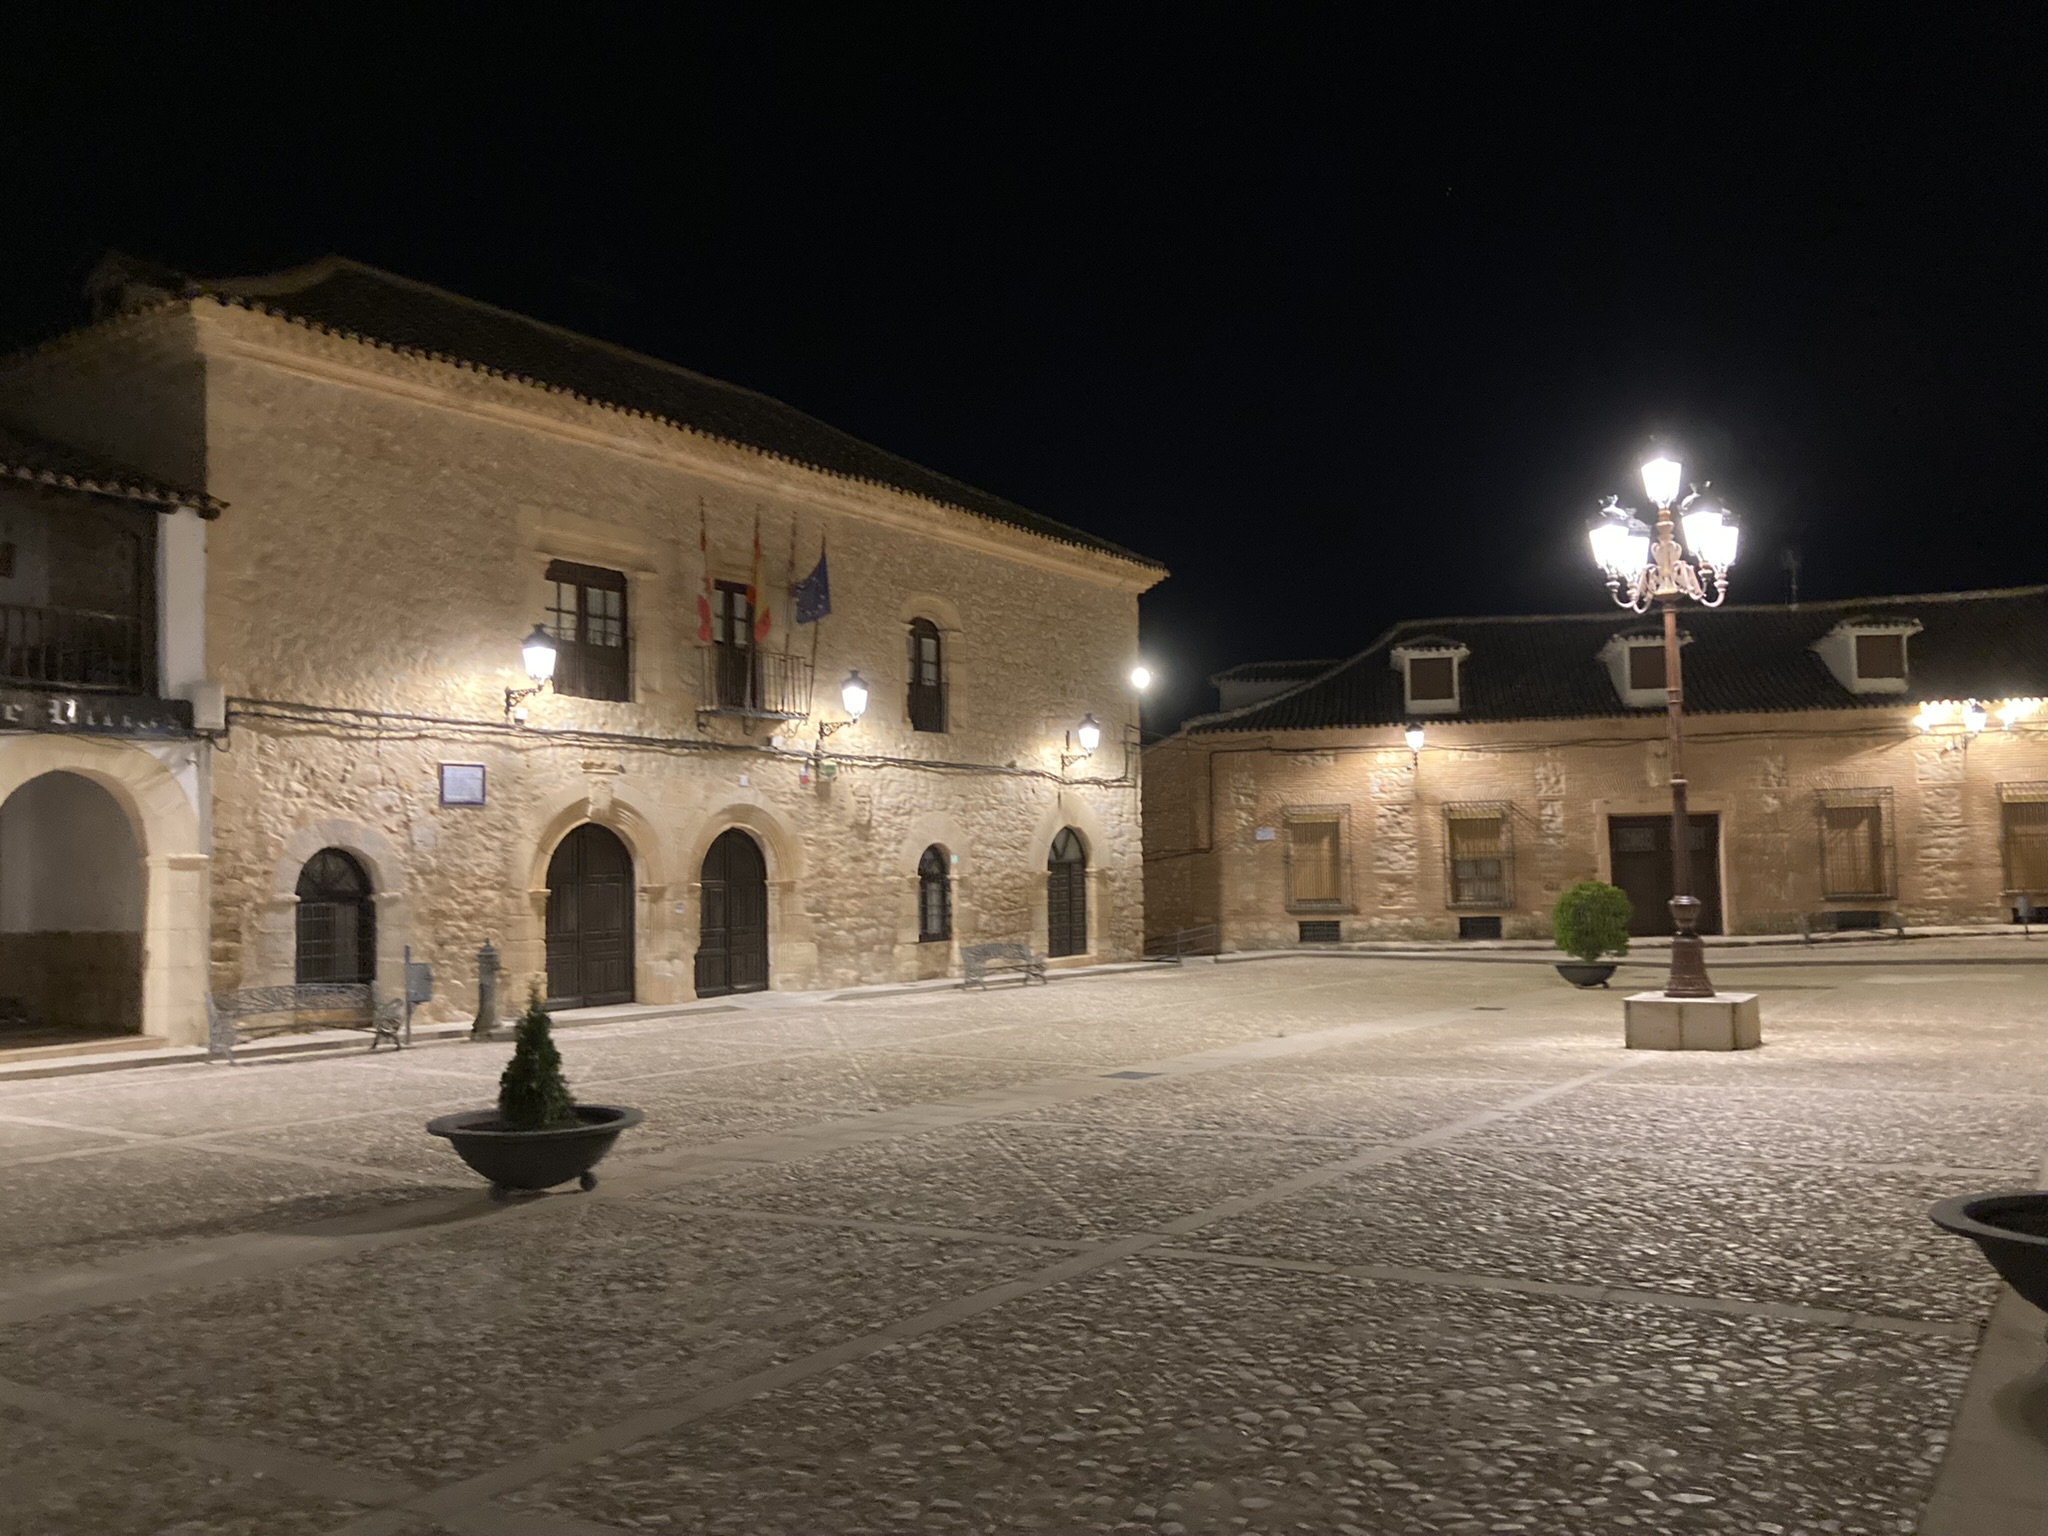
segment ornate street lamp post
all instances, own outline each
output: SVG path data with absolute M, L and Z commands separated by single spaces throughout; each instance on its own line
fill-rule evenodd
M 1682 753 L 1682 676 L 1677 611 L 1682 598 L 1712 609 L 1724 601 L 1740 534 L 1733 516 L 1701 484 L 1680 500 L 1681 465 L 1662 454 L 1641 467 L 1646 492 L 1657 509 L 1654 531 L 1610 495 L 1588 530 L 1594 559 L 1604 572 L 1615 603 L 1639 614 L 1658 604 L 1663 610 L 1664 665 L 1672 808 L 1672 895 L 1669 906 L 1675 930 L 1665 995 L 1672 997 L 1711 997 L 1716 995 L 1704 963 L 1704 946 L 1697 931 L 1702 903 L 1691 891 L 1690 831 Z M 1683 525 L 1683 550 L 1677 534 Z

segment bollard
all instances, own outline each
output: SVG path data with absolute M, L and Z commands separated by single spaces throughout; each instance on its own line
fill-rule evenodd
M 478 1009 L 472 1025 L 471 1040 L 476 1041 L 490 1041 L 497 1019 L 497 985 L 500 971 L 499 954 L 488 939 L 478 952 Z

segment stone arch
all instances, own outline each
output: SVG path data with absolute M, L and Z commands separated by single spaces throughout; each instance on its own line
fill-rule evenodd
M 656 823 L 630 794 L 619 792 L 607 778 L 594 795 L 589 788 L 559 792 L 543 801 L 532 831 L 514 855 L 514 867 L 526 900 L 508 915 L 508 930 L 500 947 L 504 977 L 498 992 L 502 1008 L 523 997 L 529 982 L 545 986 L 548 868 L 558 844 L 577 826 L 594 822 L 619 836 L 634 859 L 634 996 L 644 1002 L 672 1002 L 690 995 L 677 990 L 673 937 L 675 924 L 668 910 L 673 868 L 667 842 Z
M 1087 947 L 1083 954 L 1072 957 L 1068 963 L 1079 964 L 1100 960 L 1106 949 L 1110 925 L 1109 900 L 1112 886 L 1102 877 L 1110 844 L 1102 819 L 1081 795 L 1061 789 L 1038 818 L 1026 850 L 1026 868 L 1031 890 L 1031 943 L 1041 954 L 1047 949 L 1048 925 L 1046 871 L 1054 840 L 1063 829 L 1073 829 L 1086 855 L 1086 915 Z
M 702 912 L 701 870 L 713 842 L 723 833 L 736 827 L 751 835 L 760 847 L 766 868 L 769 904 L 768 931 L 769 984 L 772 990 L 801 990 L 817 984 L 817 954 L 808 913 L 804 912 L 801 896 L 805 868 L 804 844 L 773 810 L 752 800 L 733 800 L 704 815 L 683 851 L 680 863 L 689 894 L 687 900 L 675 903 L 679 937 L 682 942 L 685 995 L 695 996 L 695 945 Z
M 343 816 L 308 822 L 287 836 L 273 864 L 268 891 L 254 921 L 253 960 L 242 979 L 245 986 L 290 983 L 295 972 L 297 881 L 306 863 L 324 848 L 340 849 L 362 864 L 372 883 L 376 917 L 376 985 L 387 991 L 402 990 L 401 972 L 405 947 L 414 941 L 407 865 L 396 844 L 378 828 Z
M 142 906 L 141 1033 L 177 1043 L 198 1043 L 206 1038 L 206 994 L 209 976 L 210 924 L 206 906 L 208 865 L 193 797 L 158 756 L 135 744 L 35 733 L 0 743 L 0 804 L 29 781 L 56 771 L 88 779 L 107 791 L 129 823 L 141 861 Z

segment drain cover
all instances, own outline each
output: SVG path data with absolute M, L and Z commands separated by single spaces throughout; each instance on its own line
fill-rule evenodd
M 1103 1074 L 1105 1078 L 1130 1080 L 1147 1079 L 1163 1075 L 1163 1073 L 1128 1070 Z

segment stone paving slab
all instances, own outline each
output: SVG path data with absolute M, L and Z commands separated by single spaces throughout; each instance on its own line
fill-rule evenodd
M 1995 1279 L 1973 1248 L 1934 1228 L 1925 1212 L 1954 1182 L 1922 1173 L 1820 1166 L 1761 1168 L 1734 1161 L 1465 1148 L 1414 1153 L 1206 1228 L 1193 1245 L 1239 1253 L 1374 1264 L 1788 1303 L 1905 1318 L 1979 1321 L 1997 1293 Z
M 1165 1077 L 1097 1098 L 1030 1111 L 1019 1120 L 1047 1120 L 1127 1129 L 1198 1130 L 1388 1141 L 1404 1138 L 1514 1097 L 1531 1085 L 1520 1079 L 1407 1079 L 1389 1083 L 1360 1075 L 1313 1074 L 1303 1070 L 1284 1072 L 1262 1068 L 1231 1068 L 1192 1076 Z
M 111 1133 L 87 1131 L 64 1126 L 29 1124 L 5 1119 L 5 1109 L 0 1109 L 0 1166 L 57 1153 L 109 1148 L 129 1144 L 126 1140 Z
M 1248 1276 L 1213 1266 L 1141 1257 L 727 1411 L 525 1489 L 513 1501 L 640 1530 L 780 1536 L 916 1531 L 1002 1533 L 1158 1532 L 1165 1536 L 1307 1531 L 1345 1536 L 1757 1532 L 1876 1536 L 1910 1531 L 1933 1474 L 1971 1349 L 1959 1339 L 1868 1335 L 1783 1322 L 1319 1276 Z
M 181 1135 L 295 1122 L 305 1119 L 441 1102 L 471 1091 L 441 1075 L 412 1072 L 396 1064 L 399 1053 L 384 1053 L 381 1060 L 349 1056 L 308 1061 L 273 1061 L 237 1066 L 203 1065 L 63 1080 L 60 1088 L 46 1080 L 0 1087 L 0 1114 L 35 1117 L 135 1133 Z M 449 1052 L 421 1050 L 411 1054 L 414 1060 Z
M 854 1335 L 1043 1265 L 1042 1251 L 751 1221 L 640 1200 L 631 1206 L 592 1200 L 549 1220 L 465 1228 L 437 1240 L 132 1306 L 106 1307 L 0 1330 L 0 1377 L 48 1387 L 215 1435 L 238 1435 L 386 1475 L 431 1482 L 470 1474 L 522 1451 Z
M 655 1080 L 684 1102 L 692 1093 L 707 1098 L 744 1098 L 830 1106 L 889 1107 L 942 1100 L 960 1094 L 1007 1087 L 1086 1068 L 1054 1058 L 1012 1058 L 920 1054 L 895 1048 L 855 1050 L 789 1057 L 718 1068 L 681 1077 Z
M 739 1173 L 666 1196 L 693 1204 L 785 1211 L 1024 1234 L 1055 1238 L 1103 1237 L 1144 1230 L 1352 1154 L 1355 1148 L 1326 1142 L 1192 1136 L 1020 1122 L 970 1125 Z
M 68 1429 L 52 1429 L 11 1408 L 0 1407 L 0 1536 L 321 1536 L 364 1512 L 361 1506 L 297 1493 L 273 1480 L 241 1476 L 147 1446 L 103 1440 Z
M 256 1160 L 217 1153 L 199 1142 L 170 1145 L 145 1144 L 105 1154 L 17 1167 L 0 1180 L 0 1274 L 15 1275 L 94 1262 L 131 1252 L 229 1233 L 286 1228 L 346 1212 L 377 1209 L 433 1192 L 412 1181 L 400 1183 L 369 1173 Z M 468 1182 L 451 1178 L 448 1189 Z
M 1507 1146 L 1593 1153 L 1680 1146 L 1690 1155 L 1894 1165 L 1917 1164 L 1959 1169 L 2004 1170 L 2026 1184 L 2048 1136 L 2048 1101 L 2012 1096 L 1962 1096 L 1865 1092 L 1846 1103 L 1841 1094 L 1795 1087 L 1755 1088 L 1714 1081 L 1680 1085 L 1647 1082 L 1633 1071 L 1474 1134 L 1470 1148 Z

